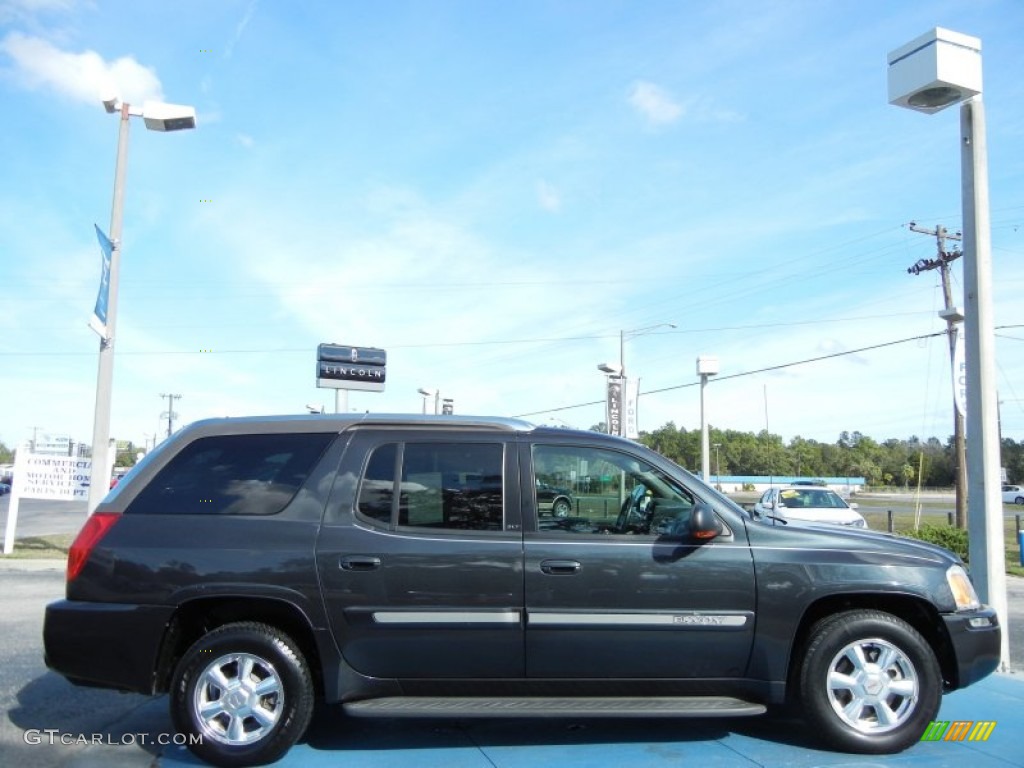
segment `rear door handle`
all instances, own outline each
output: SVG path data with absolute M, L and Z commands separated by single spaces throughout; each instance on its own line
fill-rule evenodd
M 571 575 L 577 573 L 581 570 L 582 566 L 580 562 L 572 560 L 545 560 L 540 563 L 540 569 L 545 573 L 551 575 Z
M 343 556 L 339 562 L 340 568 L 349 571 L 366 571 L 375 570 L 381 566 L 381 558 L 372 556 Z

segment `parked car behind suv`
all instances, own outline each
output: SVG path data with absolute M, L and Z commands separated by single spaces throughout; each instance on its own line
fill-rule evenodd
M 893 753 L 914 744 L 937 713 L 942 693 L 973 684 L 998 666 L 1001 630 L 993 609 L 980 605 L 963 566 L 953 553 L 921 542 L 836 526 L 803 527 L 762 523 L 681 468 L 642 446 L 616 437 L 489 418 L 320 415 L 203 421 L 178 432 L 133 468 L 91 516 L 69 551 L 66 598 L 47 606 L 44 629 L 46 664 L 75 683 L 153 694 L 168 692 L 173 722 L 198 757 L 220 766 L 273 762 L 304 734 L 316 700 L 341 704 L 351 716 L 518 716 L 665 717 L 758 715 L 772 703 L 799 703 L 813 732 L 833 749 L 867 753 Z M 566 476 L 584 465 L 592 484 L 569 516 L 542 518 L 536 479 Z
M 1003 503 L 1012 503 L 1020 505 L 1024 505 L 1024 488 L 1018 485 L 1003 485 L 1001 490 Z
M 574 503 L 572 494 L 570 490 L 554 486 L 537 479 L 536 486 L 536 498 L 539 510 L 542 514 L 549 514 L 555 517 L 562 518 L 568 517 L 573 510 Z
M 826 523 L 852 526 L 862 528 L 868 527 L 865 520 L 856 510 L 857 503 L 849 503 L 834 491 L 829 488 L 795 484 L 787 487 L 771 488 L 765 491 L 753 508 L 753 514 L 758 517 L 798 524 L 807 523 Z

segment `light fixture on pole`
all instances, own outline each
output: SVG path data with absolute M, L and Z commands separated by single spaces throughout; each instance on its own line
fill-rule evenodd
M 114 344 L 116 337 L 117 299 L 120 259 L 122 248 L 123 205 L 129 134 L 129 117 L 142 117 L 147 129 L 165 132 L 196 128 L 195 109 L 189 106 L 148 101 L 140 108 L 121 102 L 115 97 L 102 98 L 106 112 L 120 115 L 113 199 L 109 238 L 112 245 L 111 252 L 105 328 L 100 338 L 96 396 L 92 444 L 92 463 L 88 504 L 89 515 L 95 510 L 109 489 L 109 453 Z
M 697 373 L 700 378 L 700 403 L 701 425 L 701 479 L 708 483 L 710 473 L 709 436 L 705 402 L 705 390 L 709 377 L 719 373 L 719 362 L 717 357 L 707 356 L 698 356 L 696 366 Z
M 965 284 L 965 342 L 967 409 L 966 419 L 969 555 L 972 577 L 980 597 L 997 611 L 1002 628 L 1001 670 L 1009 669 L 1008 621 L 997 404 L 994 355 L 994 326 L 991 293 L 991 244 L 986 137 L 982 89 L 981 40 L 939 27 L 888 54 L 888 93 L 890 103 L 920 112 L 934 113 L 954 104 L 960 103 L 961 177 L 963 220 L 963 257 Z
M 434 415 L 439 414 L 439 402 L 440 394 L 439 389 L 432 389 L 420 388 L 416 391 L 423 396 L 422 414 L 427 414 L 427 401 L 429 397 L 434 397 Z

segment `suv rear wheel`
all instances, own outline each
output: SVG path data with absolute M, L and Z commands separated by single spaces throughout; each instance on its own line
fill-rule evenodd
M 917 742 L 938 711 L 941 698 L 941 671 L 932 648 L 913 627 L 891 614 L 872 610 L 853 610 L 825 618 L 813 627 L 800 672 L 800 691 L 805 717 L 832 747 L 851 752 L 877 754 L 897 752 Z
M 314 692 L 307 662 L 292 639 L 270 626 L 256 623 L 235 623 L 220 627 L 200 638 L 182 656 L 173 675 L 170 702 L 171 716 L 178 732 L 201 738 L 189 741 L 189 749 L 201 759 L 219 766 L 247 766 L 273 762 L 283 755 L 305 732 L 313 712 Z

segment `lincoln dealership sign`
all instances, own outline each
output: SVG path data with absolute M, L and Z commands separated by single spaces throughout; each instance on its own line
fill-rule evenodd
M 386 351 L 382 349 L 357 347 L 332 344 L 320 344 L 318 348 L 317 361 L 317 387 L 328 388 L 380 392 L 384 391 L 386 374 Z

